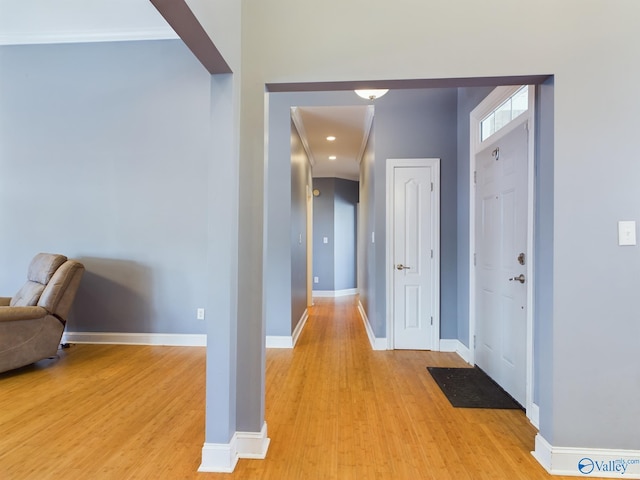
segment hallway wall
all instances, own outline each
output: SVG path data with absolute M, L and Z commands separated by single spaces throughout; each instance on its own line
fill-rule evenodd
M 356 288 L 356 210 L 359 186 L 358 182 L 339 178 L 313 178 L 313 188 L 320 190 L 320 195 L 314 198 L 314 207 L 313 276 L 318 278 L 318 283 L 313 285 L 314 291 L 338 291 Z M 324 244 L 324 237 L 327 237 L 328 243 Z

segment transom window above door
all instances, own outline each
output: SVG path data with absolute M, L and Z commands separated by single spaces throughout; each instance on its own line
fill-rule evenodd
M 503 128 L 523 113 L 527 111 L 528 107 L 528 86 L 523 86 L 480 121 L 480 140 L 484 141 L 491 136 Z

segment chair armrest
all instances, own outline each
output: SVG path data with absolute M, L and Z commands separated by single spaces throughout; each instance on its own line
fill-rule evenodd
M 9 297 L 0 297 L 0 306 L 9 306 L 10 304 L 11 298 Z
M 5 322 L 27 320 L 42 318 L 48 314 L 47 310 L 41 307 L 35 306 L 18 307 L 0 306 L 0 322 Z

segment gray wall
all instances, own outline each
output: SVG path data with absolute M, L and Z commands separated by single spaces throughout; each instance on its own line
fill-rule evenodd
M 375 260 L 375 238 L 371 237 L 375 230 L 375 162 L 374 154 L 376 122 L 374 117 L 369 138 L 361 162 L 359 183 L 360 189 L 359 229 L 358 236 L 359 259 L 358 270 L 358 280 L 359 298 L 363 308 L 368 317 L 374 312 L 376 299 L 375 290 L 376 267 Z
M 299 135 L 292 121 L 291 124 L 291 237 L 290 241 L 291 247 L 291 301 L 290 332 L 294 330 L 307 308 L 307 192 L 312 188 L 311 167 Z
M 195 320 L 196 307 L 206 307 L 208 234 L 207 229 L 211 81 L 208 74 L 180 41 L 143 42 L 9 47 L 0 48 L 0 223 L 4 225 L 0 239 L 0 292 L 12 295 L 24 280 L 31 256 L 40 251 L 58 252 L 84 262 L 86 271 L 67 327 L 68 331 L 119 332 L 205 333 L 205 322 Z
M 313 188 L 320 191 L 320 195 L 313 198 L 313 275 L 314 279 L 313 290 L 331 291 L 335 290 L 335 273 L 334 269 L 336 236 L 334 219 L 335 211 L 335 178 L 313 178 Z M 324 237 L 328 238 L 328 244 L 323 242 Z M 315 277 L 319 279 L 315 284 Z
M 534 254 L 534 270 L 535 274 L 534 295 L 534 400 L 536 404 L 548 404 L 553 398 L 553 381 L 549 374 L 553 369 L 553 352 L 551 338 L 553 338 L 553 279 L 554 189 L 554 79 L 552 78 L 536 88 L 536 134 L 535 193 Z M 543 417 L 546 429 L 548 419 Z M 541 384 L 547 387 L 541 389 Z
M 440 226 L 441 276 L 441 338 L 457 338 L 457 169 L 457 89 L 424 89 L 419 90 L 392 90 L 386 95 L 376 101 L 375 184 L 376 197 L 375 214 L 376 267 L 378 272 L 386 272 L 386 244 L 385 239 L 386 227 L 386 160 L 392 158 L 441 158 L 441 222 Z M 374 319 L 369 315 L 376 337 L 386 337 L 386 285 L 384 273 L 376 276 L 376 312 Z
M 266 186 L 269 199 L 264 205 L 266 218 L 265 227 L 265 261 L 263 289 L 264 295 L 264 319 L 266 327 L 266 335 L 279 336 L 290 336 L 292 332 L 291 327 L 291 296 L 291 211 L 292 168 L 291 117 L 290 106 L 283 102 L 270 102 L 268 127 L 269 131 L 269 139 L 266 176 Z
M 319 196 L 314 198 L 314 213 L 313 220 L 314 226 L 313 259 L 314 277 L 318 277 L 319 282 L 314 285 L 314 290 L 325 291 L 336 291 L 356 288 L 356 209 L 358 201 L 358 182 L 337 178 L 313 178 L 313 187 L 321 192 Z M 323 242 L 324 237 L 328 238 L 328 244 Z
M 334 266 L 335 277 L 334 288 L 337 291 L 351 289 L 355 289 L 357 285 L 356 275 L 357 261 L 356 249 L 357 239 L 356 223 L 359 186 L 357 182 L 336 177 L 335 181 L 334 224 L 335 222 Z

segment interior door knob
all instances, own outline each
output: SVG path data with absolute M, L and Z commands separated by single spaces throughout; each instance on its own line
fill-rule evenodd
M 409 269 L 412 267 L 405 266 L 401 264 L 398 264 L 396 267 L 397 270 L 402 270 Z
M 526 283 L 525 282 L 525 278 L 524 274 L 520 274 L 519 276 L 515 277 L 509 278 L 509 281 L 518 281 L 522 284 Z

